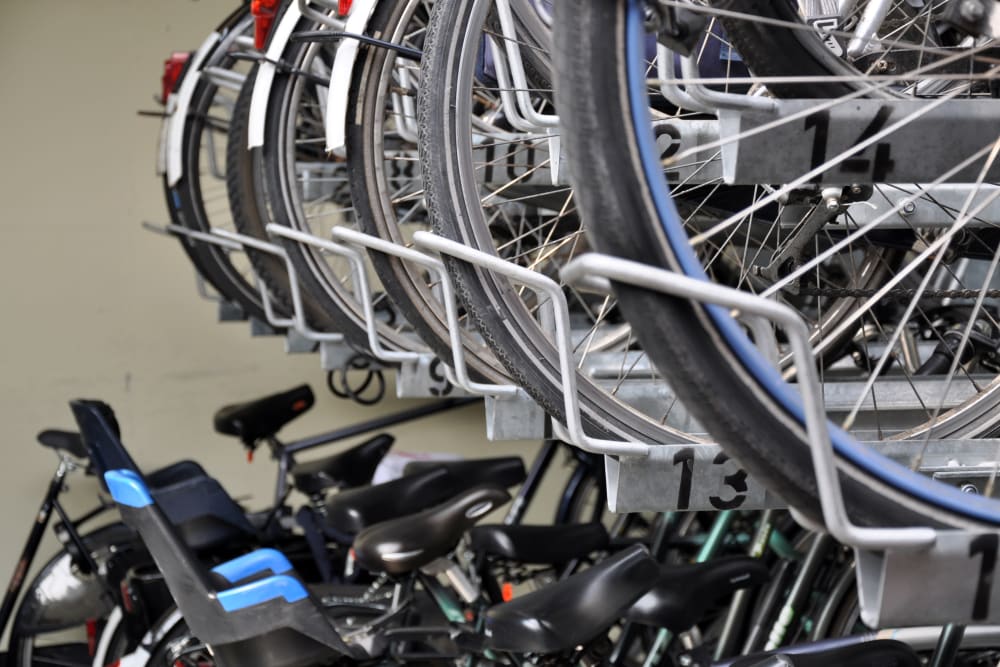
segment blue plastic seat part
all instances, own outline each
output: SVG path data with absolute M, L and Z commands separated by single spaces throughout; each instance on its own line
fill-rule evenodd
M 136 472 L 125 469 L 107 471 L 104 476 L 106 484 L 115 502 L 126 506 L 138 508 L 147 507 L 153 503 L 151 495 L 140 477 Z
M 272 548 L 262 548 L 228 561 L 212 568 L 213 572 L 223 577 L 230 582 L 234 582 L 267 570 L 276 575 L 285 573 L 292 569 L 292 565 L 284 554 Z
M 297 579 L 291 576 L 282 574 L 265 578 L 217 593 L 217 599 L 227 613 L 247 608 L 273 599 L 282 598 L 290 604 L 306 598 L 308 594 L 302 583 Z

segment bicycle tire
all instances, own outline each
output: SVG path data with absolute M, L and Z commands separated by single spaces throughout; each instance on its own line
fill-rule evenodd
M 346 153 L 348 157 L 350 186 L 360 229 L 369 234 L 401 244 L 407 244 L 406 233 L 400 229 L 388 182 L 397 183 L 397 176 L 387 174 L 384 145 L 385 117 L 394 114 L 386 109 L 386 88 L 393 83 L 392 70 L 395 53 L 387 49 L 364 47 L 352 74 L 347 108 L 358 110 L 349 116 L 346 127 Z M 390 298 L 420 337 L 442 360 L 451 363 L 452 349 L 447 320 L 442 303 L 435 297 L 432 281 L 425 278 L 422 268 L 383 253 L 371 251 L 369 257 Z M 509 382 L 506 373 L 487 346 L 463 330 L 462 340 L 469 372 L 474 380 L 498 383 Z M 406 15 L 412 12 L 410 2 L 390 3 L 378 3 L 369 24 L 369 32 L 393 43 L 400 43 Z M 413 163 L 408 161 L 401 170 L 405 174 Z M 422 44 L 411 44 L 415 49 Z
M 650 188 L 666 186 L 644 171 L 642 144 L 652 132 L 635 118 L 646 119 L 645 95 L 630 101 L 629 57 L 640 58 L 637 41 L 642 32 L 641 3 L 636 0 L 570 0 L 557 4 L 556 71 L 561 74 L 555 90 L 567 141 L 571 179 L 576 184 L 585 219 L 603 222 L 588 228 L 594 245 L 600 252 L 675 271 L 691 271 L 691 260 L 680 255 L 668 238 Z M 688 301 L 617 283 L 614 287 L 622 307 L 657 366 L 683 381 L 674 385 L 683 402 L 746 469 L 787 502 L 815 520 L 822 520 L 816 481 L 800 415 L 793 413 L 761 384 L 757 368 L 749 368 L 708 308 Z M 997 526 L 996 508 L 985 498 L 960 498 L 923 477 L 882 460 L 881 476 L 872 469 L 873 459 L 858 461 L 859 450 L 836 449 L 844 500 L 852 520 L 870 525 L 944 525 L 973 529 Z M 629 225 L 607 221 L 629 221 Z
M 248 150 L 248 126 L 251 98 L 258 68 L 256 63 L 250 71 L 234 107 L 227 140 L 226 177 L 227 194 L 234 223 L 239 232 L 266 242 L 272 242 L 265 229 L 267 208 L 259 149 Z M 287 268 L 281 259 L 272 254 L 248 248 L 246 252 L 258 277 L 264 284 L 273 302 L 276 315 L 283 318 L 293 311 L 293 302 Z M 307 322 L 313 323 L 316 319 L 314 312 L 317 308 L 309 294 L 302 294 L 302 300 Z
M 276 224 L 326 237 L 329 229 L 311 229 L 296 182 L 295 159 L 297 133 L 308 124 L 298 118 L 300 104 L 305 108 L 310 104 L 302 98 L 307 94 L 305 82 L 309 65 L 322 47 L 321 43 L 306 41 L 290 42 L 281 59 L 288 66 L 275 75 L 268 103 L 268 119 L 262 156 L 265 172 L 265 190 L 269 199 L 271 219 Z M 335 276 L 320 251 L 287 239 L 281 240 L 297 272 L 300 286 L 314 298 L 319 307 L 315 313 L 317 324 L 322 330 L 342 333 L 349 344 L 363 351 L 369 351 L 368 333 L 362 306 L 342 276 Z M 381 344 L 391 350 L 413 349 L 417 344 L 386 324 L 376 323 Z M 304 17 L 295 30 L 312 30 L 322 28 Z M 321 86 L 317 80 L 316 86 L 325 90 L 307 93 L 316 97 L 315 106 L 320 107 L 319 97 L 325 97 L 326 81 Z M 310 141 L 322 140 L 322 126 L 309 136 Z
M 485 221 L 476 184 L 468 174 L 473 174 L 469 125 L 469 84 L 475 64 L 474 52 L 491 7 L 484 0 L 438 0 L 427 36 L 422 64 L 422 88 L 418 103 L 421 161 L 424 167 L 425 198 L 436 233 L 468 246 L 496 254 L 491 233 Z M 479 331 L 509 374 L 548 414 L 565 421 L 565 405 L 557 351 L 511 283 L 506 278 L 449 257 L 444 258 L 460 300 Z M 697 438 L 657 423 L 611 396 L 579 372 L 577 384 L 583 427 L 590 435 L 642 442 L 686 442 Z
M 209 116 L 219 88 L 207 79 L 198 83 L 193 94 L 189 111 L 185 119 L 182 146 L 183 177 L 172 187 L 167 186 L 168 206 L 179 224 L 194 231 L 208 233 L 216 225 L 212 218 L 220 212 L 209 213 L 202 181 L 202 142 L 206 132 L 218 132 L 224 142 L 229 128 L 218 124 L 229 122 L 230 118 L 218 119 Z M 247 315 L 266 320 L 259 292 L 233 263 L 227 250 L 214 244 L 184 240 L 190 249 L 189 255 L 197 258 L 195 264 L 207 281 L 226 299 L 239 305 Z M 222 35 L 230 35 L 234 32 L 244 32 L 252 28 L 253 20 L 248 7 L 244 7 L 226 21 L 236 19 L 233 23 L 222 27 Z M 205 66 L 231 67 L 238 62 L 220 50 L 226 40 L 220 38 L 220 43 L 206 59 Z M 187 72 L 186 76 L 202 76 L 202 70 Z M 224 214 L 229 214 L 228 206 Z

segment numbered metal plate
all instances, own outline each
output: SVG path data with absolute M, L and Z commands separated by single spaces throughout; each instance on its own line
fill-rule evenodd
M 929 183 L 974 154 L 987 148 L 1000 136 L 1000 116 L 997 102 L 990 100 L 949 100 L 929 110 L 927 100 L 873 100 L 855 99 L 809 113 L 821 103 L 816 100 L 782 100 L 777 112 L 748 110 L 720 112 L 722 138 L 727 141 L 722 150 L 726 182 L 744 184 L 764 183 L 781 184 L 790 182 L 856 146 L 866 144 L 819 174 L 813 182 L 834 185 L 885 183 Z M 985 158 L 959 171 L 948 182 L 971 183 L 976 181 L 985 162 Z M 1000 180 L 1000 161 L 988 171 L 986 182 Z M 775 127 L 735 140 L 737 136 L 773 123 L 786 118 Z M 884 137 L 874 137 L 892 128 Z
M 994 578 L 1000 537 L 997 533 L 977 534 L 943 530 L 930 550 L 915 552 L 857 552 L 858 577 L 863 621 L 870 627 L 892 627 L 954 623 L 962 624 L 997 623 L 1000 619 L 1000 582 Z
M 614 512 L 685 510 L 758 509 L 783 507 L 784 503 L 753 479 L 717 445 L 666 445 L 655 448 L 650 456 L 645 458 L 619 458 L 605 457 L 609 509 Z
M 780 498 L 750 476 L 716 444 L 698 445 L 665 445 L 654 448 L 652 455 L 646 458 L 606 458 L 606 466 L 609 506 L 615 512 L 649 511 L 705 511 L 727 509 L 759 509 L 785 507 Z M 928 442 L 892 441 L 870 443 L 871 447 L 893 461 L 911 468 L 918 465 L 922 473 L 971 493 L 998 495 L 997 484 L 992 483 L 1000 456 L 1000 439 L 934 440 Z

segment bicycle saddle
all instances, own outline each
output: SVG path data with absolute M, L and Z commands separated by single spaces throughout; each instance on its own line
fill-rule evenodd
M 449 461 L 415 461 L 406 465 L 403 472 L 408 474 L 442 466 L 456 477 L 467 480 L 470 486 L 482 484 L 495 484 L 508 488 L 524 481 L 526 474 L 522 460 L 518 457 L 499 457 L 495 458 Z
M 238 437 L 246 446 L 250 447 L 260 440 L 272 437 L 282 429 L 285 425 L 311 408 L 315 400 L 311 388 L 307 385 L 301 385 L 290 390 L 249 401 L 228 405 L 218 410 L 214 417 L 214 428 L 218 433 Z
M 916 667 L 922 664 L 916 653 L 905 643 L 895 640 L 881 639 L 820 651 L 797 653 L 795 647 L 765 655 L 758 654 L 744 657 L 731 663 L 731 667 Z
M 685 631 L 700 621 L 708 610 L 737 590 L 756 586 L 768 580 L 769 571 L 766 565 L 758 559 L 737 556 L 696 564 L 663 566 L 653 587 L 632 606 L 624 616 L 639 624 L 666 628 L 675 633 Z
M 487 610 L 484 628 L 486 648 L 515 652 L 555 653 L 590 641 L 606 630 L 655 582 L 659 572 L 659 566 L 643 545 L 634 545 L 580 573 Z
M 586 523 L 567 525 L 488 525 L 476 526 L 469 531 L 469 541 L 472 552 L 509 559 L 522 563 L 535 564 L 561 564 L 607 547 L 609 543 L 609 536 L 601 523 Z
M 52 429 L 48 429 L 39 433 L 37 437 L 38 442 L 44 446 L 55 450 L 65 452 L 78 459 L 88 459 L 89 455 L 81 437 L 79 433 Z
M 509 494 L 497 485 L 485 485 L 467 491 L 444 503 L 418 513 L 380 523 L 363 530 L 355 539 L 353 549 L 357 562 L 369 571 L 400 575 L 416 570 L 444 556 L 454 549 L 466 531 L 487 514 L 510 500 Z
M 456 468 L 441 464 L 418 467 L 418 471 L 379 485 L 349 490 L 338 494 L 327 501 L 325 527 L 329 535 L 338 541 L 350 543 L 353 537 L 367 527 L 383 521 L 418 512 L 438 504 L 462 492 L 483 484 L 496 484 L 500 486 L 512 486 L 524 480 L 523 462 L 516 457 L 462 461 L 461 475 L 452 473 Z
M 328 488 L 350 488 L 370 483 L 377 466 L 394 443 L 394 437 L 387 434 L 380 434 L 358 445 L 329 457 L 307 462 L 295 462 L 291 468 L 294 485 L 299 491 L 311 495 L 319 493 Z

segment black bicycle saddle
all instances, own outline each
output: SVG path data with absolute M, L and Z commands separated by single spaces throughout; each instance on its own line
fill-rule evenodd
M 380 434 L 360 444 L 331 456 L 307 462 L 296 462 L 290 467 L 295 487 L 302 492 L 311 495 L 330 488 L 351 488 L 370 483 L 378 465 L 394 443 L 394 437 L 388 434 Z
M 507 488 L 522 483 L 526 477 L 523 461 L 517 456 L 451 461 L 415 461 L 408 464 L 404 470 L 405 475 L 437 467 L 443 467 L 456 477 L 465 480 L 468 484 L 467 488 L 481 484 L 496 484 Z
M 711 608 L 737 590 L 757 586 L 769 579 L 769 571 L 766 565 L 758 559 L 736 556 L 695 564 L 662 566 L 658 578 L 652 588 L 633 605 L 624 616 L 639 624 L 666 628 L 675 633 L 685 631 L 700 621 Z
M 443 502 L 467 490 L 483 484 L 495 484 L 499 486 L 511 486 L 524 480 L 523 462 L 517 457 L 463 461 L 462 475 L 453 474 L 454 469 L 444 465 L 419 466 L 419 472 L 409 473 L 400 478 L 382 484 L 345 491 L 329 499 L 326 506 L 326 527 L 331 537 L 340 541 L 350 542 L 351 538 L 367 527 L 383 521 L 418 512 Z M 515 467 L 520 469 L 520 476 L 513 474 Z
M 89 458 L 89 454 L 80 434 L 76 432 L 48 429 L 39 433 L 37 437 L 38 442 L 44 446 L 55 450 L 65 452 L 76 458 L 85 460 Z
M 383 522 L 365 529 L 355 539 L 353 549 L 357 562 L 369 571 L 400 575 L 416 570 L 447 554 L 455 548 L 465 532 L 484 516 L 510 500 L 509 494 L 498 485 L 483 485 L 467 491 L 441 504 L 418 513 Z
M 305 412 L 313 406 L 315 399 L 311 388 L 307 385 L 302 385 L 292 389 L 253 400 L 229 405 L 218 410 L 214 417 L 214 428 L 218 433 L 238 437 L 247 447 L 252 446 L 260 440 L 274 436 L 288 423 Z
M 919 667 L 922 663 L 912 648 L 902 642 L 895 640 L 881 639 L 820 651 L 798 653 L 795 646 L 770 653 L 747 656 L 731 663 L 729 667 Z
M 634 545 L 580 573 L 507 602 L 493 606 L 485 614 L 484 632 L 486 648 L 519 653 L 528 652 L 550 654 L 569 649 L 590 641 L 610 627 L 655 582 L 659 572 L 659 566 L 643 545 Z
M 603 525 L 599 523 L 585 523 L 564 525 L 488 525 L 476 526 L 469 531 L 469 543 L 472 552 L 514 560 L 521 563 L 554 565 L 564 563 L 608 547 L 609 537 Z

